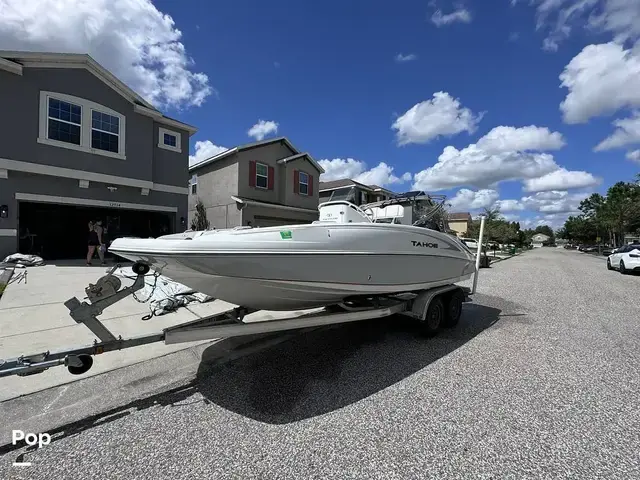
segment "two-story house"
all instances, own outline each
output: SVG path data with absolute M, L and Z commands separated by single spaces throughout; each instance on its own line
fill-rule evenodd
M 397 194 L 377 185 L 366 185 L 351 179 L 339 179 L 320 183 L 320 201 L 327 201 L 331 198 L 335 200 L 347 200 L 358 206 L 373 202 L 386 200 L 391 198 Z
M 325 171 L 309 154 L 298 150 L 284 136 L 232 148 L 189 167 L 191 178 L 189 185 L 189 225 L 194 218 L 197 202 L 202 201 L 211 227 L 219 229 L 240 226 L 264 227 L 311 222 L 318 219 L 318 178 Z
M 196 132 L 195 128 L 164 115 L 87 55 L 0 51 L 0 103 L 3 112 L 0 119 L 0 258 L 17 251 L 39 253 L 46 259 L 65 258 L 82 258 L 87 252 L 88 221 L 101 220 L 109 238 L 126 235 L 147 237 L 187 229 L 189 138 Z

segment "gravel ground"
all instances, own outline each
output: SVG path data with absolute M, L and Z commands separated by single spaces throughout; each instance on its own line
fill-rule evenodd
M 433 339 L 418 339 L 404 322 L 375 321 L 316 330 L 220 366 L 202 367 L 193 380 L 108 416 L 72 425 L 55 436 L 51 444 L 37 451 L 7 450 L 0 460 L 0 478 L 63 479 L 290 478 L 344 479 L 471 478 L 588 478 L 621 479 L 640 478 L 640 277 L 606 271 L 604 259 L 572 251 L 544 248 L 525 253 L 481 271 L 478 296 L 465 309 L 460 326 Z M 9 466 L 19 456 L 33 466 L 20 468 Z

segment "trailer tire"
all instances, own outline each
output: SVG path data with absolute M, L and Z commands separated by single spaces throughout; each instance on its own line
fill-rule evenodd
M 76 375 L 80 375 L 85 373 L 92 367 L 93 363 L 93 359 L 91 355 L 85 354 L 77 355 L 77 359 L 81 362 L 82 366 L 78 366 L 68 365 L 67 367 L 70 374 Z
M 462 306 L 465 298 L 464 294 L 461 289 L 456 289 L 449 295 L 447 300 L 446 307 L 446 312 L 443 323 L 443 326 L 447 328 L 452 328 L 458 325 L 462 312 Z
M 424 319 L 420 321 L 419 325 L 420 335 L 430 338 L 437 334 L 445 316 L 445 309 L 441 296 L 439 295 L 432 299 L 429 305 Z

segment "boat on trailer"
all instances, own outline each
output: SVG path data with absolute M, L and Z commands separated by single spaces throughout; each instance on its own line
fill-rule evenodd
M 473 275 L 475 260 L 473 254 L 461 241 L 438 228 L 434 219 L 443 205 L 421 191 L 409 196 L 405 195 L 389 201 L 360 207 L 346 200 L 330 200 L 319 205 L 319 220 L 309 224 L 262 228 L 241 228 L 195 232 L 149 239 L 123 238 L 115 240 L 110 247 L 111 252 L 130 261 L 147 265 L 153 270 L 206 295 L 248 308 L 270 310 L 292 310 L 333 305 L 353 296 L 382 295 L 427 289 L 467 280 Z
M 159 342 L 170 344 L 276 332 L 387 317 L 399 314 L 415 319 L 422 335 L 433 336 L 443 327 L 453 327 L 459 322 L 464 302 L 470 301 L 477 288 L 479 255 L 474 258 L 468 249 L 459 247 L 460 242 L 446 233 L 437 230 L 429 223 L 422 226 L 416 223 L 435 221 L 437 215 L 430 213 L 414 218 L 416 202 L 428 200 L 412 196 L 360 207 L 345 201 L 329 201 L 322 205 L 320 220 L 312 224 L 311 232 L 324 232 L 328 238 L 339 238 L 341 247 L 364 254 L 351 256 L 362 259 L 375 250 L 386 258 L 383 248 L 395 244 L 388 232 L 402 232 L 390 226 L 409 227 L 396 237 L 395 251 L 423 266 L 435 259 L 447 259 L 449 272 L 440 278 L 415 276 L 418 269 L 408 263 L 400 264 L 411 270 L 407 280 L 392 282 L 371 281 L 374 275 L 385 274 L 380 268 L 371 269 L 368 264 L 349 262 L 350 266 L 361 265 L 364 269 L 355 285 L 336 287 L 335 281 L 328 287 L 313 280 L 309 300 L 301 294 L 310 290 L 296 280 L 293 297 L 275 296 L 285 304 L 274 303 L 264 296 L 264 289 L 259 291 L 259 298 L 252 302 L 250 294 L 242 293 L 240 298 L 248 303 L 211 316 L 167 328 L 159 332 L 126 339 L 110 331 L 98 318 L 105 309 L 144 287 L 146 275 L 151 275 L 151 267 L 155 265 L 152 253 L 136 253 L 132 269 L 136 277 L 132 286 L 122 288 L 121 280 L 113 274 L 119 266 L 115 266 L 95 283 L 86 287 L 87 302 L 74 297 L 64 302 L 73 320 L 86 326 L 97 338 L 93 344 L 55 351 L 40 352 L 0 361 L 0 377 L 15 375 L 24 376 L 41 373 L 54 366 L 66 366 L 70 374 L 79 375 L 87 372 L 93 365 L 93 355 Z M 377 247 L 351 244 L 360 237 L 350 235 L 352 231 L 377 232 L 364 238 Z M 190 237 L 194 240 L 178 240 L 181 244 L 190 245 L 200 236 L 207 236 L 206 232 L 186 232 L 177 236 Z M 245 316 L 259 312 L 265 313 L 263 321 L 245 321 Z M 455 282 L 473 276 L 472 288 L 458 286 Z M 224 241 L 238 237 L 229 233 L 243 230 L 236 230 L 208 234 L 225 236 Z M 275 321 L 268 310 L 290 310 Z M 336 248 L 329 254 L 317 255 L 324 259 L 339 257 L 340 248 Z M 479 245 L 483 243 L 484 220 L 482 216 Z M 402 272 L 393 271 L 385 277 L 397 279 Z M 273 228 L 244 230 L 265 231 L 273 238 Z M 291 232 L 291 240 L 294 234 L 290 227 L 275 230 L 279 232 Z M 385 262 L 388 268 L 395 268 L 392 262 Z M 437 248 L 422 243 L 438 243 Z M 404 208 L 410 206 L 411 218 Z M 469 265 L 469 257 L 477 263 Z M 157 242 L 172 241 L 158 238 Z

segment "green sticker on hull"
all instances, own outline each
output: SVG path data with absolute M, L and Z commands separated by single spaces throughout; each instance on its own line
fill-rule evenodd
M 288 231 L 281 231 L 280 234 L 282 239 L 292 239 L 292 232 L 287 230 Z

